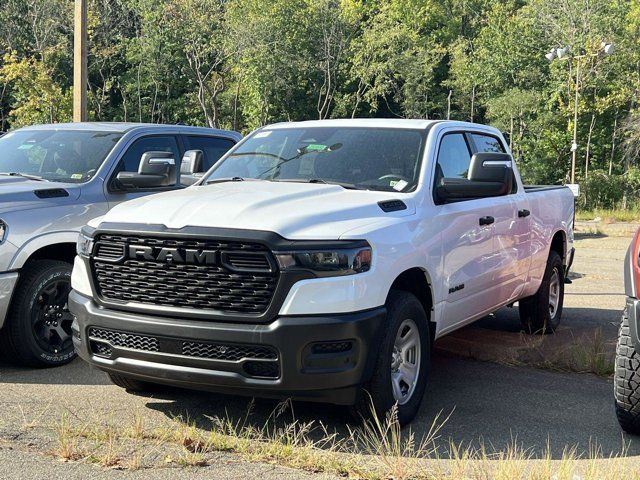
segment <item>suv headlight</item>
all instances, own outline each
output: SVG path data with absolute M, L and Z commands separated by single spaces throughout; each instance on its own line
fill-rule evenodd
M 94 242 L 92 238 L 83 233 L 80 233 L 77 242 L 76 251 L 79 256 L 88 257 L 91 255 L 93 248 Z
M 372 249 L 368 244 L 365 246 L 360 246 L 353 248 L 348 248 L 318 249 L 303 251 L 279 252 L 275 254 L 281 271 L 302 270 L 312 271 L 320 277 L 349 275 L 366 272 L 371 268 L 372 254 Z
M 0 243 L 1 245 L 4 241 L 6 236 L 7 230 L 7 226 L 5 222 L 1 220 L 0 221 Z

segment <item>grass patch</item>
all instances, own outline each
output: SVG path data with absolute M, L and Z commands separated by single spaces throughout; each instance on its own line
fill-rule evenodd
M 610 209 L 578 210 L 576 212 L 576 220 L 585 221 L 591 221 L 599 218 L 602 223 L 629 222 L 636 222 L 640 221 L 640 209 L 634 208 L 625 210 L 617 209 L 616 210 Z
M 601 451 L 595 447 L 582 456 L 575 448 L 567 448 L 561 458 L 555 460 L 550 453 L 534 459 L 533 452 L 514 442 L 502 449 L 449 444 L 443 449 L 438 434 L 448 418 L 436 418 L 428 432 L 421 439 L 409 428 L 401 429 L 397 421 L 397 412 L 393 408 L 384 419 L 368 421 L 349 429 L 349 435 L 340 436 L 316 422 L 280 421 L 279 416 L 288 406 L 279 408 L 259 427 L 249 421 L 250 408 L 242 419 L 212 418 L 210 427 L 204 428 L 187 419 L 177 417 L 163 425 L 150 430 L 135 415 L 129 425 L 121 423 L 117 426 L 103 422 L 86 422 L 73 426 L 65 415 L 56 428 L 58 448 L 51 453 L 67 460 L 86 460 L 103 467 L 136 470 L 172 464 L 177 467 L 196 468 L 215 464 L 215 452 L 232 452 L 250 461 L 264 462 L 314 472 L 368 480 L 422 480 L 550 480 L 589 480 L 640 479 L 640 475 L 632 462 L 627 460 L 624 445 L 619 454 L 604 458 Z
M 589 373 L 605 377 L 612 375 L 615 370 L 615 349 L 607 345 L 601 328 L 597 328 L 590 334 L 584 335 L 578 338 L 573 338 L 571 342 L 565 345 L 549 347 L 545 345 L 548 339 L 544 336 L 533 336 L 522 333 L 525 349 L 521 354 L 512 362 L 517 365 L 523 365 L 563 372 L 582 373 Z

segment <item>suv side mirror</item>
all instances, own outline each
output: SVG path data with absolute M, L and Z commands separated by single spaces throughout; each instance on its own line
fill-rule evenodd
M 182 185 L 189 186 L 195 184 L 203 175 L 202 169 L 203 163 L 203 152 L 200 150 L 190 150 L 185 152 L 181 162 L 180 171 L 180 182 Z
M 451 200 L 458 200 L 491 197 L 506 195 L 512 190 L 514 178 L 511 155 L 504 153 L 477 153 L 472 157 L 466 179 L 460 178 L 441 178 L 436 188 L 436 196 L 443 202 Z
M 175 185 L 177 174 L 176 162 L 172 152 L 152 151 L 143 153 L 140 162 L 138 172 L 119 172 L 116 178 L 119 185 L 124 188 L 145 188 L 162 187 Z

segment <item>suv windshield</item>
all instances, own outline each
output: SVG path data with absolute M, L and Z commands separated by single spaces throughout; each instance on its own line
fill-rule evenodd
M 292 181 L 316 183 L 335 183 L 350 188 L 406 192 L 416 188 L 422 154 L 424 136 L 422 131 L 384 128 L 328 127 L 311 127 L 307 128 L 288 128 L 266 129 L 258 131 L 217 164 L 203 183 L 224 179 L 241 179 L 248 178 L 275 181 Z
M 0 138 L 0 174 L 9 174 L 40 178 L 45 180 L 78 183 L 86 182 L 93 176 L 115 144 L 120 139 L 122 135 L 118 133 L 82 131 L 52 130 L 23 130 L 6 134 Z

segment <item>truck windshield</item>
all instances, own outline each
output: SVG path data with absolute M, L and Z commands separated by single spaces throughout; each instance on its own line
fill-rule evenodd
M 254 134 L 214 166 L 204 183 L 218 181 L 222 179 L 260 179 L 272 181 L 285 181 L 315 183 L 333 183 L 352 188 L 388 191 L 409 192 L 417 186 L 424 141 L 423 131 L 385 128 L 327 127 L 311 127 L 307 128 L 291 128 L 263 129 Z
M 6 174 L 19 175 L 51 181 L 78 183 L 86 182 L 93 176 L 115 144 L 122 136 L 118 133 L 87 131 L 53 130 L 22 130 L 9 133 L 0 138 L 0 174 Z

